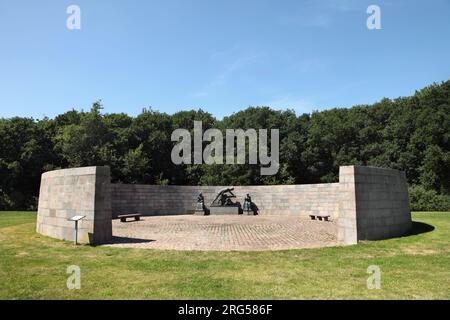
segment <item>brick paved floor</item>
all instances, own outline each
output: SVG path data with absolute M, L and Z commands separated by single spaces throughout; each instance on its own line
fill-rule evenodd
M 123 223 L 118 220 L 113 220 L 113 246 L 120 247 L 175 250 L 218 250 L 222 251 L 241 250 L 249 251 L 262 250 L 276 250 L 300 248 L 311 248 L 337 245 L 337 228 L 335 222 L 328 222 L 312 221 L 295 217 L 277 216 L 249 216 L 245 215 L 235 216 L 226 215 L 212 216 L 177 215 L 179 216 L 161 216 L 143 217 L 141 221 Z

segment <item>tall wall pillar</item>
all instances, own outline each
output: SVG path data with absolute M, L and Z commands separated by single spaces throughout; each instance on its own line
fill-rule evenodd
M 338 223 L 338 240 L 346 244 L 355 244 L 359 240 L 377 240 L 401 236 L 406 234 L 412 229 L 412 223 L 408 195 L 406 176 L 404 172 L 392 169 L 358 166 L 340 166 L 339 182 L 341 195 Z
M 74 241 L 74 222 L 67 220 L 76 215 L 87 216 L 78 224 L 78 242 L 86 244 L 100 244 L 110 242 L 112 237 L 111 195 L 110 188 L 110 167 L 85 167 L 81 168 L 66 169 L 47 172 L 42 174 L 39 199 L 37 223 L 37 232 L 50 237 Z
M 338 229 L 338 241 L 339 241 L 345 244 L 356 244 L 358 240 L 357 235 L 356 195 L 355 176 L 355 166 L 341 166 L 339 173 L 339 191 L 340 195 L 339 206 L 339 217 L 337 221 Z

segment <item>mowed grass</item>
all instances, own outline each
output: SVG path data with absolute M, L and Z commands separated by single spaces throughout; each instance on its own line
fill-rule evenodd
M 450 299 L 450 213 L 413 213 L 415 235 L 382 241 L 363 242 L 355 246 L 264 252 L 190 252 L 82 246 L 75 247 L 72 243 L 53 239 L 35 233 L 36 213 L 16 212 L 0 212 L 0 299 Z M 67 290 L 67 268 L 71 265 L 78 265 L 81 269 L 81 290 Z M 368 277 L 367 268 L 371 265 L 378 265 L 382 272 L 380 290 L 368 290 L 366 283 Z

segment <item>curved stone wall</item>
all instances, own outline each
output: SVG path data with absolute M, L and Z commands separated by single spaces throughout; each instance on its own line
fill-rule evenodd
M 293 215 L 306 218 L 309 214 L 327 214 L 337 219 L 339 208 L 339 183 L 330 183 L 328 184 L 290 185 L 256 186 L 236 186 L 233 191 L 236 195 L 235 200 L 243 204 L 246 193 L 250 193 L 252 200 L 257 206 L 259 215 Z M 146 215 L 171 215 L 191 213 L 195 210 L 197 195 L 202 191 L 206 207 L 213 201 L 218 191 L 227 186 L 168 186 L 113 184 L 111 188 L 112 208 L 113 218 L 120 214 L 137 212 Z
M 340 167 L 340 189 L 341 197 L 338 224 L 338 239 L 345 243 L 355 243 L 359 240 L 377 240 L 401 236 L 406 234 L 412 229 L 412 223 L 409 202 L 406 176 L 404 172 L 392 169 L 358 166 Z
M 78 239 L 80 243 L 98 244 L 110 242 L 112 235 L 110 185 L 110 167 L 85 167 L 70 169 L 58 170 L 44 173 L 41 179 L 37 223 L 37 232 L 52 237 L 65 240 L 74 240 L 74 222 L 67 220 L 76 215 L 85 215 L 84 219 L 79 222 Z
M 340 169 L 339 183 L 301 185 L 241 186 L 235 187 L 236 200 L 242 203 L 246 193 L 250 193 L 261 215 L 289 215 L 307 219 L 309 214 L 329 215 L 338 222 L 338 239 L 345 244 L 353 244 L 365 239 L 373 240 L 405 235 L 412 227 L 405 173 L 397 170 L 357 166 L 345 166 Z M 197 196 L 202 191 L 207 207 L 222 186 L 170 186 L 111 184 L 109 167 L 87 167 L 46 172 L 42 176 L 38 213 L 37 232 L 60 239 L 73 240 L 73 223 L 66 220 L 75 215 L 85 215 L 86 219 L 80 223 L 79 242 L 95 244 L 110 242 L 112 235 L 111 219 L 121 214 L 139 213 L 145 215 L 171 215 L 192 213 L 195 208 Z

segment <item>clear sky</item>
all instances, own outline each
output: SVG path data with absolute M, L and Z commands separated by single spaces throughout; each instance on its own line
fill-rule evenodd
M 168 0 L 161 1 L 117 0 L 28 0 L 0 0 L 0 117 L 27 116 L 36 118 L 53 117 L 70 109 L 89 109 L 93 101 L 102 99 L 106 113 L 123 112 L 136 116 L 145 106 L 168 113 L 195 108 L 202 108 L 219 118 L 249 106 L 268 105 L 278 109 L 292 108 L 299 114 L 323 109 L 373 103 L 384 97 L 392 98 L 409 95 L 429 84 L 450 79 L 450 1 L 383 0 L 308 0 Z M 369 30 L 366 25 L 367 8 L 371 3 L 381 7 L 381 30 Z M 81 10 L 81 30 L 70 30 L 66 28 L 67 6 L 77 4 Z

